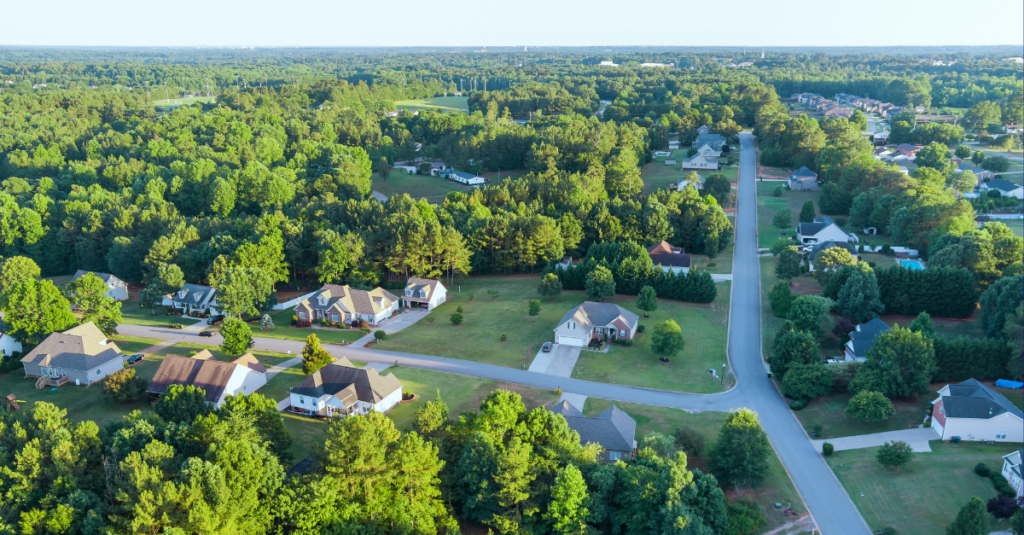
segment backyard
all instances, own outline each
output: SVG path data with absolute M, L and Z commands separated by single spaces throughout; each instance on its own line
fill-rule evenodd
M 468 104 L 468 97 L 460 97 L 453 96 L 449 97 L 436 97 L 398 101 L 395 103 L 398 110 L 414 110 L 431 109 L 441 111 L 458 111 L 468 113 L 469 109 Z
M 885 470 L 875 459 L 878 448 L 851 450 L 837 452 L 826 460 L 873 531 L 892 526 L 900 535 L 931 535 L 944 532 L 947 525 L 953 521 L 961 507 L 976 495 L 986 502 L 997 495 L 991 480 L 976 475 L 972 470 L 981 461 L 995 471 L 1001 470 L 1002 464 L 1001 456 L 1021 448 L 1021 444 L 988 444 L 974 443 L 948 444 L 937 440 L 930 442 L 932 453 L 916 453 L 911 461 L 899 470 Z M 991 520 L 990 531 L 1008 530 L 1007 520 L 999 521 L 988 515 Z
M 414 199 L 425 198 L 431 202 L 438 203 L 442 201 L 447 193 L 451 191 L 472 191 L 471 187 L 458 184 L 445 178 L 426 175 L 411 175 L 400 169 L 392 169 L 385 180 L 376 172 L 371 177 L 373 190 L 390 197 L 403 193 L 407 194 Z
M 639 323 L 646 326 L 647 332 L 637 335 L 634 347 L 612 345 L 607 353 L 582 351 L 571 377 L 591 381 L 622 384 L 657 389 L 701 393 L 714 393 L 730 387 L 734 381 L 732 376 L 721 379 L 722 365 L 726 363 L 726 346 L 731 282 L 717 283 L 718 295 L 715 301 L 709 304 L 698 304 L 659 300 L 657 310 L 650 313 L 650 318 L 643 318 L 643 311 L 636 308 L 636 297 L 619 295 L 613 302 L 641 316 Z M 680 325 L 685 343 L 683 351 L 666 363 L 660 362 L 650 349 L 653 332 L 657 325 L 668 319 L 673 319 Z M 715 369 L 719 374 L 718 379 L 709 375 L 707 369 Z
M 686 426 L 693 428 L 704 435 L 708 449 L 714 443 L 728 414 L 719 412 L 703 412 L 692 414 L 676 409 L 618 402 L 613 403 L 628 414 L 637 422 L 636 438 L 638 442 L 649 432 L 658 432 L 670 436 L 679 428 Z M 747 497 L 759 503 L 768 523 L 761 532 L 772 530 L 790 521 L 780 510 L 774 509 L 774 504 L 780 503 L 786 506 L 790 505 L 801 514 L 806 513 L 807 509 L 788 475 L 777 456 L 773 455 L 770 461 L 770 473 L 760 488 L 752 489 L 726 490 L 729 499 L 739 496 Z M 595 398 L 588 398 L 583 411 L 586 416 L 593 417 L 608 408 L 613 402 Z M 702 458 L 688 456 L 687 463 L 690 469 L 698 468 L 707 473 L 707 457 Z
M 782 197 L 773 197 L 773 191 L 778 187 L 784 186 L 784 182 L 766 181 L 757 181 L 758 242 L 760 247 L 771 247 L 779 237 L 791 237 L 795 235 L 799 214 L 805 201 L 810 200 L 814 202 L 817 217 L 821 216 L 818 204 L 820 196 L 820 191 L 796 191 L 784 190 Z M 791 212 L 790 224 L 782 229 L 776 228 L 773 223 L 774 217 L 777 212 L 788 207 Z

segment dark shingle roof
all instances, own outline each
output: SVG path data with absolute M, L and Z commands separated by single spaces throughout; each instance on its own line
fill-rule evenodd
M 944 410 L 947 417 L 961 418 L 988 419 L 1004 413 L 1009 413 L 1024 419 L 1022 412 L 1001 394 L 974 379 L 969 379 L 960 383 L 948 385 L 949 391 L 949 396 L 942 396 Z
M 120 281 L 120 279 L 113 275 L 108 273 L 104 273 L 92 271 L 79 270 L 73 275 L 73 280 L 77 280 L 89 273 L 91 273 L 99 278 L 106 283 L 109 283 L 111 278 L 117 281 Z
M 803 166 L 798 170 L 791 175 L 791 178 L 796 178 L 811 177 L 815 178 L 819 175 L 805 166 Z
M 827 216 L 821 216 L 823 217 L 814 219 L 813 222 L 807 223 L 801 223 L 798 227 L 798 231 L 801 235 L 810 236 L 815 235 L 824 229 L 833 224 L 832 220 Z
M 292 393 L 318 398 L 326 394 L 338 396 L 342 400 L 350 394 L 344 391 L 351 386 L 358 400 L 369 403 L 378 403 L 393 392 L 402 388 L 402 384 L 391 372 L 386 376 L 380 376 L 375 369 L 371 368 L 358 369 L 336 363 L 332 363 L 313 373 L 291 390 Z
M 809 258 L 813 262 L 819 252 L 835 247 L 841 247 L 847 249 L 852 254 L 856 256 L 858 253 L 856 247 L 847 242 L 837 242 L 833 240 L 829 240 L 824 242 L 817 244 L 810 248 L 809 253 Z
M 880 334 L 889 330 L 891 328 L 879 319 L 875 318 L 868 322 L 858 325 L 857 330 L 850 332 L 849 336 L 854 350 L 854 356 L 858 358 L 865 357 L 868 351 L 873 347 L 876 337 Z
M 997 179 L 993 179 L 986 183 L 989 189 L 997 189 L 1003 192 L 1007 192 L 1012 191 L 1020 187 L 1014 184 L 1003 179 Z
M 605 326 L 611 323 L 617 318 L 621 317 L 630 328 L 636 325 L 639 316 L 613 303 L 602 303 L 589 301 L 569 310 L 557 325 L 562 325 L 570 319 L 575 317 L 576 322 L 583 328 L 590 326 Z
M 604 449 L 612 451 L 631 452 L 634 447 L 636 422 L 627 414 L 614 405 L 594 418 L 586 418 L 577 410 L 565 401 L 553 410 L 564 416 L 570 428 L 579 433 L 581 444 L 594 443 L 601 445 Z

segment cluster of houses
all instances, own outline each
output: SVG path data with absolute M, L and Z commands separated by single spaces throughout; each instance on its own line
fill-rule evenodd
M 834 96 L 837 101 L 847 106 L 858 109 L 866 113 L 875 113 L 886 119 L 890 119 L 899 113 L 910 111 L 906 107 L 894 105 L 894 104 L 873 99 L 860 97 L 855 95 L 841 93 Z
M 699 171 L 720 170 L 719 156 L 727 150 L 728 145 L 726 137 L 719 134 L 710 133 L 710 127 L 703 125 L 697 129 L 698 136 L 692 143 L 692 147 L 698 149 L 694 155 L 682 160 L 682 171 L 695 170 Z
M 790 96 L 790 100 L 805 105 L 808 109 L 816 111 L 823 117 L 830 118 L 850 118 L 853 112 L 849 109 L 842 106 L 831 100 L 827 99 L 821 95 L 816 93 L 797 93 Z

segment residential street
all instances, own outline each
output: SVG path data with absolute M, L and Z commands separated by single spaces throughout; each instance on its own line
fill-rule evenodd
M 825 535 L 871 533 L 865 522 L 768 377 L 761 355 L 760 326 L 760 279 L 757 253 L 756 198 L 753 136 L 747 132 L 740 135 L 742 151 L 730 321 L 729 358 L 738 382 L 734 388 L 724 393 L 707 395 L 670 392 L 618 385 L 598 383 L 455 359 L 359 348 L 352 346 L 324 345 L 332 354 L 363 362 L 382 362 L 521 384 L 548 389 L 560 388 L 574 394 L 634 403 L 677 408 L 690 411 L 724 411 L 744 407 L 756 410 L 770 439 L 821 530 Z M 124 335 L 217 344 L 221 337 L 201 338 L 195 333 L 159 327 L 121 325 L 118 330 Z M 301 352 L 303 342 L 257 338 L 255 349 L 297 354 Z

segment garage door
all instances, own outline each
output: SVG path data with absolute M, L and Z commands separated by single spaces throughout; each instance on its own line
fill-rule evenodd
M 565 345 L 576 346 L 584 346 L 584 338 L 578 337 L 559 336 L 557 343 Z

